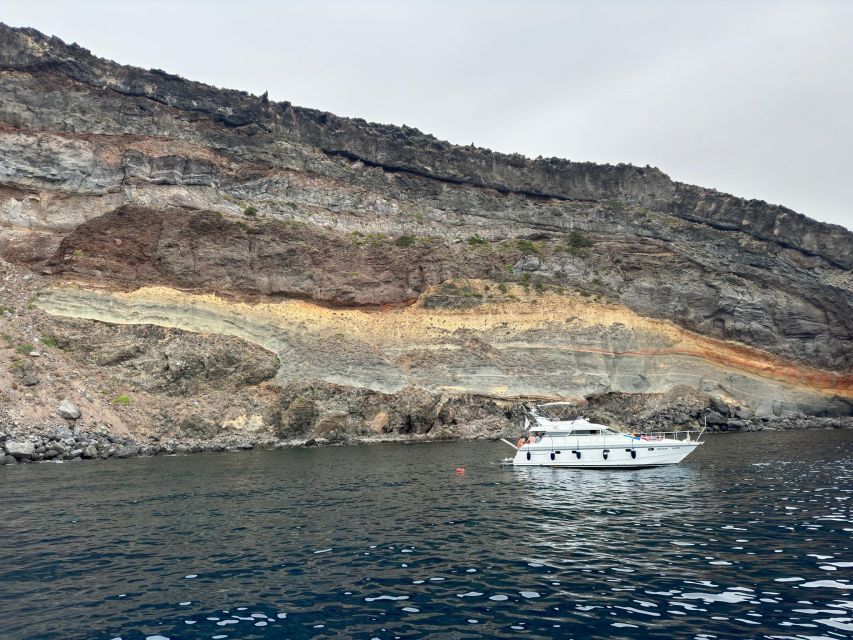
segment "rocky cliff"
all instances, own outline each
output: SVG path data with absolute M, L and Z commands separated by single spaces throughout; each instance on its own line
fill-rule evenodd
M 140 382 L 132 408 L 102 398 L 89 409 L 115 430 L 199 423 L 212 435 L 251 423 L 260 431 L 311 434 L 426 433 L 453 436 L 474 423 L 493 434 L 506 427 L 516 401 L 526 398 L 610 399 L 623 394 L 662 398 L 688 395 L 738 425 L 737 411 L 759 416 L 848 415 L 853 411 L 853 233 L 779 207 L 672 181 L 658 169 L 527 158 L 442 142 L 415 129 L 372 124 L 185 80 L 165 72 L 122 66 L 32 30 L 0 26 L 0 250 L 7 269 L 5 325 L 9 360 L 23 344 L 54 336 L 56 361 L 88 368 L 73 385 L 41 383 L 5 391 L 8 405 L 28 420 L 59 399 L 124 376 L 130 361 L 156 362 L 175 330 L 205 370 L 217 370 L 218 353 L 230 353 L 217 374 L 174 391 L 167 382 Z M 96 369 L 86 360 L 107 326 L 131 357 L 100 356 Z M 278 357 L 275 371 L 244 376 L 267 351 Z M 239 386 L 216 401 L 210 394 L 222 381 Z M 614 421 L 631 418 L 614 410 Z

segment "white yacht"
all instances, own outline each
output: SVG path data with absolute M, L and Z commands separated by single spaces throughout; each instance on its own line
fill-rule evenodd
M 699 439 L 703 432 L 683 431 L 644 433 L 622 433 L 604 425 L 592 423 L 582 417 L 547 417 L 540 414 L 539 409 L 559 407 L 565 403 L 553 403 L 534 408 L 531 412 L 532 421 L 525 415 L 527 435 L 514 444 L 504 440 L 508 444 L 516 449 L 516 456 L 505 459 L 503 463 L 515 466 L 540 466 L 582 468 L 640 468 L 676 464 L 680 462 L 702 443 Z

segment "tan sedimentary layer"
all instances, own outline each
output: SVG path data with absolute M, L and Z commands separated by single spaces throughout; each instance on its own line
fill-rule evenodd
M 416 384 L 446 391 L 510 397 L 527 394 L 556 397 L 576 397 L 599 391 L 662 392 L 680 383 L 703 386 L 711 393 L 741 401 L 769 414 L 783 406 L 819 406 L 830 398 L 853 398 L 852 377 L 790 364 L 754 349 L 700 336 L 663 321 L 641 317 L 621 305 L 596 304 L 579 297 L 551 294 L 532 297 L 517 286 L 500 301 L 485 302 L 468 309 L 429 309 L 421 301 L 410 307 L 384 310 L 341 309 L 329 308 L 298 300 L 253 304 L 230 301 L 212 294 L 194 294 L 161 287 L 147 287 L 126 293 L 67 287 L 44 290 L 34 303 L 49 313 L 126 324 L 152 324 L 201 332 L 239 336 L 277 353 L 281 360 L 280 380 L 312 377 L 393 392 L 406 384 Z M 483 291 L 483 282 L 467 284 Z

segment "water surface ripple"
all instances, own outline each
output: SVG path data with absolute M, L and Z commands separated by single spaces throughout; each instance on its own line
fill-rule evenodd
M 678 467 L 633 471 L 512 470 L 493 463 L 509 452 L 500 442 L 367 446 L 0 467 L 0 636 L 7 639 L 113 639 L 444 638 L 853 638 L 853 433 L 846 430 L 709 436 L 706 445 Z

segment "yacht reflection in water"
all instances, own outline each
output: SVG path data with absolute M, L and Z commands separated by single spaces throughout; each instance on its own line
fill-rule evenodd
M 708 481 L 702 468 L 668 466 L 644 470 L 591 470 L 579 473 L 554 468 L 532 467 L 513 471 L 512 476 L 521 482 L 521 506 L 526 512 L 529 525 L 536 529 L 536 555 L 527 561 L 569 570 L 633 572 L 656 574 L 668 563 L 667 553 L 679 547 L 660 548 L 659 543 L 663 531 L 670 531 L 672 538 L 680 537 L 691 528 L 690 523 L 697 518 L 696 498 Z

